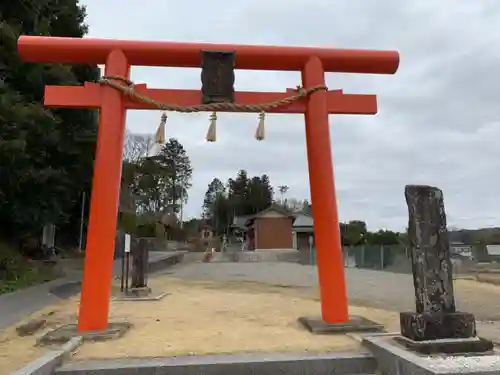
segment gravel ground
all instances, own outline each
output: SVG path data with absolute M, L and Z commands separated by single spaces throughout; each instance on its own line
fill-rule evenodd
M 183 279 L 223 281 L 251 281 L 283 285 L 308 287 L 317 285 L 317 275 L 316 268 L 292 263 L 268 263 L 260 262 L 258 263 L 193 263 L 181 265 L 167 271 L 171 276 Z M 351 304 L 397 311 L 411 311 L 415 309 L 412 275 L 357 269 L 346 269 L 349 300 Z M 500 320 L 500 287 L 483 284 L 471 281 L 459 280 L 455 286 L 456 301 L 458 309 L 475 314 L 478 321 Z

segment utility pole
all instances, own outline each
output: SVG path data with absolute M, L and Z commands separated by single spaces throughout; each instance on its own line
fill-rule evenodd
M 282 206 L 284 203 L 284 196 L 287 192 L 289 189 L 289 187 L 285 185 L 282 185 L 278 186 L 278 187 L 280 195 L 280 202 Z
M 180 198 L 180 227 L 182 230 L 183 226 L 183 212 L 184 194 L 184 187 L 181 187 Z

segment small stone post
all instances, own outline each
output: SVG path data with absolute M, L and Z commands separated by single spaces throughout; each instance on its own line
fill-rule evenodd
M 453 287 L 452 272 L 452 267 L 442 190 L 429 186 L 407 185 L 404 190 L 409 213 L 408 236 L 411 254 L 416 303 L 416 312 L 401 312 L 400 317 L 401 333 L 403 337 L 414 341 L 418 341 L 442 339 L 471 338 L 476 336 L 475 321 L 474 315 L 468 313 L 456 312 Z

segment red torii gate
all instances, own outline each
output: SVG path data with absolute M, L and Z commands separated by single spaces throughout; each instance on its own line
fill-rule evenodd
M 230 68 L 260 70 L 302 71 L 302 85 L 305 90 L 325 86 L 325 72 L 395 74 L 399 64 L 399 54 L 395 51 L 380 51 L 314 48 L 131 41 L 84 38 L 68 38 L 21 36 L 18 41 L 18 53 L 24 61 L 42 63 L 105 64 L 105 76 L 120 76 L 128 79 L 131 65 L 199 68 L 202 64 L 202 55 L 206 52 L 230 54 Z M 127 109 L 159 109 L 153 105 L 136 100 L 133 96 L 127 96 L 115 88 L 97 83 L 85 83 L 84 86 L 46 86 L 44 104 L 50 107 L 93 108 L 100 109 L 100 113 L 84 271 L 78 325 L 78 331 L 104 330 L 108 324 L 110 290 L 121 175 L 122 152 Z M 321 296 L 322 318 L 326 323 L 344 323 L 349 321 L 340 233 L 335 192 L 329 129 L 328 114 L 377 114 L 376 95 L 357 95 L 345 94 L 341 91 L 310 90 L 309 96 L 279 107 L 265 110 L 272 113 L 305 113 L 305 122 L 308 164 L 317 251 L 318 271 Z M 211 88 L 215 96 L 226 93 L 225 97 L 207 102 L 233 101 L 238 105 L 270 102 L 289 98 L 290 92 L 234 92 L 232 87 L 234 75 L 228 89 L 227 77 Z M 160 102 L 195 107 L 206 100 L 201 90 L 149 89 L 144 84 L 134 86 L 135 92 Z M 245 112 L 260 112 L 253 109 L 246 109 Z

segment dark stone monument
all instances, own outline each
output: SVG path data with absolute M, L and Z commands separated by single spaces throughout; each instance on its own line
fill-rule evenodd
M 149 250 L 148 246 L 147 239 L 143 238 L 137 238 L 132 242 L 131 251 L 132 264 L 131 273 L 131 287 L 127 294 L 142 296 L 149 294 L 150 290 L 148 287 L 147 282 Z
M 492 349 L 492 343 L 476 337 L 475 315 L 469 313 L 456 311 L 453 287 L 452 267 L 442 190 L 429 186 L 408 185 L 405 189 L 405 195 L 409 213 L 408 238 L 411 252 L 412 266 L 416 303 L 416 312 L 400 312 L 401 341 L 405 346 L 427 354 L 434 352 L 479 352 Z
M 116 234 L 115 246 L 114 259 L 120 259 L 124 257 L 125 239 L 125 232 L 118 230 Z

